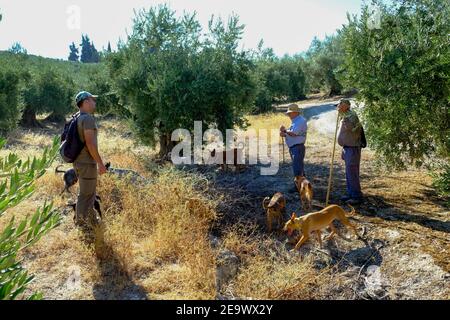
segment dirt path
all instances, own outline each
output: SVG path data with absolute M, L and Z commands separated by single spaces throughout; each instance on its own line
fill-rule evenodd
M 387 172 L 373 167 L 374 153 L 366 148 L 363 152 L 361 168 L 362 174 L 362 186 L 366 197 L 364 203 L 356 207 L 358 214 L 353 220 L 365 234 L 364 240 L 345 241 L 341 238 L 326 243 L 323 249 L 319 249 L 316 240 L 300 249 L 300 254 L 308 256 L 314 255 L 318 266 L 331 267 L 341 285 L 337 285 L 326 294 L 331 298 L 394 299 L 441 299 L 450 297 L 450 214 L 444 203 L 437 198 L 430 186 L 430 180 L 426 172 L 412 170 L 405 172 Z M 284 193 L 287 199 L 287 212 L 301 214 L 299 196 L 293 189 L 292 176 L 289 156 L 287 155 L 285 164 L 281 164 L 278 174 L 273 176 L 260 176 L 260 166 L 250 166 L 242 173 L 225 173 L 221 171 L 204 171 L 217 190 L 227 195 L 223 208 L 219 208 L 223 216 L 214 232 L 220 238 L 225 225 L 247 222 L 258 223 L 261 234 L 265 234 L 265 217 L 261 204 L 264 197 L 273 195 L 277 191 Z M 314 185 L 316 209 L 324 205 L 329 168 L 329 160 L 336 121 L 335 100 L 325 103 L 306 106 L 304 114 L 308 121 L 309 129 L 305 162 L 305 172 Z M 338 198 L 345 194 L 345 176 L 338 146 L 331 202 L 339 204 Z M 280 245 L 290 249 L 284 236 L 279 236 Z

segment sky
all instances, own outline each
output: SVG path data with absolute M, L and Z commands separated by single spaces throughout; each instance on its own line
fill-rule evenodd
M 0 12 L 3 16 L 0 26 L 0 50 L 7 50 L 17 41 L 30 53 L 52 58 L 67 59 L 70 43 L 81 44 L 81 34 L 88 34 L 97 49 L 106 48 L 109 40 L 114 51 L 119 39 L 126 40 L 127 32 L 131 32 L 134 9 L 147 8 L 162 3 L 166 3 L 179 14 L 196 11 L 198 19 L 205 29 L 212 14 L 226 19 L 232 12 L 240 17 L 240 22 L 246 25 L 241 43 L 243 49 L 254 49 L 262 38 L 266 47 L 271 47 L 277 55 L 296 54 L 307 50 L 315 36 L 321 39 L 333 33 L 347 22 L 346 14 L 359 14 L 364 0 L 201 0 L 125 0 L 119 1 L 97 0 L 0 0 Z

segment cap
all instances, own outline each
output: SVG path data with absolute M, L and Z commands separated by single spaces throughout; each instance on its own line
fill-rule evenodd
M 95 100 L 98 96 L 97 95 L 93 95 L 90 93 L 86 91 L 80 91 L 76 96 L 75 101 L 76 99 L 76 104 L 78 104 L 82 101 L 90 97 L 94 98 Z

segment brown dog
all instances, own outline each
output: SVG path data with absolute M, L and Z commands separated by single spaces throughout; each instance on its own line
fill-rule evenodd
M 311 210 L 312 208 L 313 190 L 312 185 L 309 180 L 302 176 L 297 176 L 293 179 L 300 195 L 300 198 L 303 210 Z M 305 205 L 305 204 L 307 204 L 307 209 Z
M 358 238 L 359 236 L 355 227 L 351 224 L 346 215 L 346 212 L 340 207 L 336 205 L 331 205 L 320 211 L 307 214 L 298 218 L 296 217 L 295 213 L 293 213 L 290 220 L 284 226 L 283 230 L 288 232 L 290 236 L 294 230 L 301 230 L 303 234 L 293 250 L 295 250 L 301 247 L 309 238 L 311 232 L 316 232 L 321 247 L 322 246 L 321 235 L 321 229 L 328 227 L 330 227 L 332 231 L 329 236 L 324 239 L 326 240 L 330 239 L 336 234 L 336 230 L 333 224 L 333 220 L 338 220 L 353 231 Z M 349 213 L 352 215 L 356 212 L 354 208 L 350 206 L 353 210 Z
M 280 228 L 282 224 L 283 216 L 286 210 L 286 202 L 285 198 L 282 193 L 278 192 L 271 198 L 267 196 L 263 201 L 263 208 L 265 209 L 267 218 L 267 224 L 268 232 L 272 232 L 272 226 L 273 220 L 277 220 L 278 228 Z

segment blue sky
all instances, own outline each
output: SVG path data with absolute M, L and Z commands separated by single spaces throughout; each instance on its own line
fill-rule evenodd
M 196 11 L 200 21 L 205 28 L 212 14 L 226 18 L 232 13 L 239 15 L 241 23 L 246 25 L 241 47 L 248 49 L 256 47 L 260 39 L 264 39 L 265 46 L 272 47 L 277 55 L 294 54 L 307 50 L 314 36 L 321 38 L 333 33 L 347 21 L 345 13 L 358 14 L 364 0 L 189 0 L 154 1 L 150 0 L 130 0 L 118 1 L 96 0 L 0 0 L 0 11 L 3 15 L 3 19 L 0 23 L 0 50 L 6 50 L 15 42 L 19 42 L 27 49 L 28 53 L 48 57 L 66 59 L 69 51 L 68 46 L 73 41 L 78 45 L 81 41 L 81 34 L 88 34 L 98 49 L 106 47 L 109 40 L 114 49 L 119 38 L 126 40 L 126 30 L 132 30 L 133 9 L 145 8 L 162 3 L 167 3 L 179 13 Z

